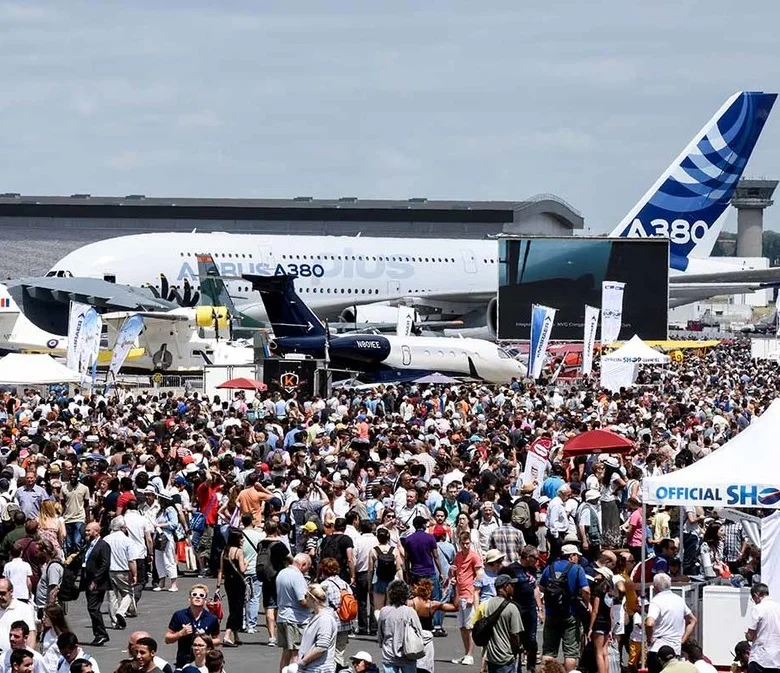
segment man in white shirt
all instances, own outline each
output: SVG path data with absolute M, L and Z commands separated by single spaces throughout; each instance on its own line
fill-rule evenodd
M 104 539 L 111 549 L 111 556 L 109 573 L 112 589 L 109 599 L 109 612 L 114 628 L 121 629 L 126 628 L 126 617 L 133 601 L 132 587 L 137 583 L 137 566 L 133 557 L 137 550 L 135 544 L 128 535 L 124 516 L 119 515 L 110 522 L 110 533 Z
M 66 631 L 60 634 L 57 639 L 57 645 L 62 655 L 57 666 L 56 673 L 70 673 L 70 664 L 78 659 L 83 659 L 87 661 L 91 664 L 93 673 L 100 673 L 100 669 L 96 660 L 79 646 L 79 642 L 77 637 L 74 633 Z
M 134 606 L 131 605 L 129 613 L 132 617 L 135 613 L 135 608 L 142 595 L 147 579 L 153 553 L 153 537 L 155 529 L 149 520 L 138 511 L 138 502 L 133 499 L 126 504 L 124 518 L 127 535 L 134 547 L 130 557 L 136 564 L 136 581 L 132 588 Z
M 560 486 L 555 497 L 552 498 L 548 506 L 546 522 L 549 537 L 550 547 L 550 558 L 555 559 L 559 557 L 563 541 L 569 529 L 570 522 L 565 502 L 571 497 L 571 490 L 569 486 L 565 484 Z
M 670 646 L 679 657 L 681 650 L 681 646 L 690 636 L 696 626 L 697 620 L 688 607 L 683 598 L 671 591 L 671 578 L 666 573 L 660 573 L 655 575 L 653 579 L 654 595 L 649 605 L 645 625 L 649 649 L 648 654 L 648 666 L 650 673 L 660 673 L 662 665 L 657 655 L 659 649 L 665 645 Z
M 767 585 L 763 583 L 757 583 L 751 589 L 751 598 L 755 604 L 751 611 L 746 638 L 751 644 L 750 657 L 748 667 L 748 673 L 760 673 L 780 670 L 780 604 L 769 597 L 769 590 Z
M 0 649 L 4 651 L 10 649 L 9 633 L 11 625 L 15 622 L 20 620 L 25 622 L 30 630 L 27 645 L 27 649 L 33 649 L 36 644 L 36 630 L 35 617 L 32 605 L 13 598 L 13 585 L 6 579 L 0 579 Z
M 376 632 L 376 621 L 370 603 L 371 582 L 369 576 L 369 558 L 372 550 L 380 544 L 374 532 L 373 522 L 364 519 L 360 523 L 360 535 L 354 542 L 354 551 L 356 582 L 355 593 L 358 604 L 358 627 L 357 634 L 364 635 Z
M 10 659 L 13 651 L 23 649 L 29 651 L 33 657 L 33 662 L 32 673 L 48 673 L 43 656 L 34 649 L 27 646 L 27 641 L 30 631 L 28 624 L 23 620 L 18 620 L 11 624 L 9 633 L 10 649 L 4 650 L 2 654 L 2 659 L 0 663 L 0 670 L 3 673 L 11 673 L 12 669 Z

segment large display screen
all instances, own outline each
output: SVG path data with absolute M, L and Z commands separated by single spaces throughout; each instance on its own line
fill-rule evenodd
M 499 268 L 497 332 L 499 340 L 519 341 L 530 339 L 531 305 L 540 304 L 557 309 L 551 340 L 583 341 L 585 304 L 601 308 L 602 281 L 618 281 L 625 283 L 620 340 L 630 339 L 636 333 L 641 339 L 662 340 L 667 338 L 669 257 L 668 239 L 658 238 L 640 239 L 574 238 L 530 238 L 499 239 Z

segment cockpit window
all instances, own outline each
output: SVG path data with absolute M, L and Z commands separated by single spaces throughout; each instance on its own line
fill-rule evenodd
M 510 354 L 505 351 L 505 350 L 501 348 L 497 348 L 497 353 L 499 358 L 502 359 L 511 359 L 511 358 Z
M 51 270 L 46 273 L 46 277 L 53 277 L 64 278 L 68 277 L 69 278 L 74 276 L 70 271 L 66 270 Z

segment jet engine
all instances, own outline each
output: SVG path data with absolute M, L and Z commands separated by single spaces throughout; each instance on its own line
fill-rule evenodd
M 347 323 L 364 324 L 368 323 L 375 324 L 379 323 L 386 324 L 396 324 L 398 320 L 398 308 L 393 306 L 379 305 L 368 305 L 352 306 L 344 309 L 340 315 L 340 318 Z

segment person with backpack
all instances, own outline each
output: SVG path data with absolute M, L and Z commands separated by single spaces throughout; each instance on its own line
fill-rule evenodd
M 340 517 L 334 521 L 334 532 L 322 539 L 319 551 L 319 563 L 328 558 L 334 558 L 339 564 L 341 578 L 352 586 L 356 584 L 354 549 L 354 542 L 350 536 L 346 534 L 346 518 Z
M 335 648 L 334 662 L 337 668 L 342 668 L 346 666 L 345 652 L 353 620 L 357 618 L 358 605 L 351 588 L 340 576 L 340 568 L 338 562 L 332 558 L 326 558 L 321 561 L 318 570 L 318 581 L 326 593 L 326 605 L 333 610 L 338 620 L 338 624 Z
M 278 524 L 275 520 L 271 519 L 265 522 L 264 529 L 266 536 L 258 545 L 256 555 L 255 574 L 260 585 L 269 639 L 268 646 L 276 647 L 276 618 L 277 606 L 276 577 L 279 571 L 286 567 L 289 550 L 280 537 Z
M 524 539 L 529 543 L 536 541 L 537 522 L 537 518 L 540 508 L 539 504 L 534 497 L 536 486 L 533 482 L 522 484 L 520 495 L 515 501 L 512 508 L 512 525 L 523 533 Z
M 566 544 L 562 546 L 560 558 L 546 567 L 538 583 L 542 591 L 545 609 L 545 618 L 542 649 L 543 659 L 557 659 L 562 644 L 565 667 L 567 671 L 575 670 L 581 653 L 582 615 L 580 605 L 590 603 L 590 589 L 587 577 L 579 562 L 581 554 L 574 544 Z
M 477 613 L 473 629 L 473 636 L 476 644 L 483 646 L 488 673 L 514 673 L 517 667 L 517 660 L 522 651 L 521 638 L 523 627 L 518 606 L 513 602 L 514 588 L 517 579 L 505 574 L 501 574 L 496 577 L 495 584 L 497 595 L 482 603 Z
M 589 489 L 585 493 L 583 502 L 579 506 L 576 517 L 578 535 L 585 557 L 594 562 L 599 557 L 601 546 L 601 532 L 599 502 L 601 497 L 600 491 L 593 489 Z
M 378 543 L 369 554 L 369 576 L 371 580 L 374 610 L 374 614 L 378 613 L 384 605 L 386 592 L 389 585 L 394 579 L 401 579 L 401 571 L 402 563 L 399 555 L 398 548 L 391 544 L 390 534 L 387 528 L 381 527 L 376 530 L 376 535 Z

